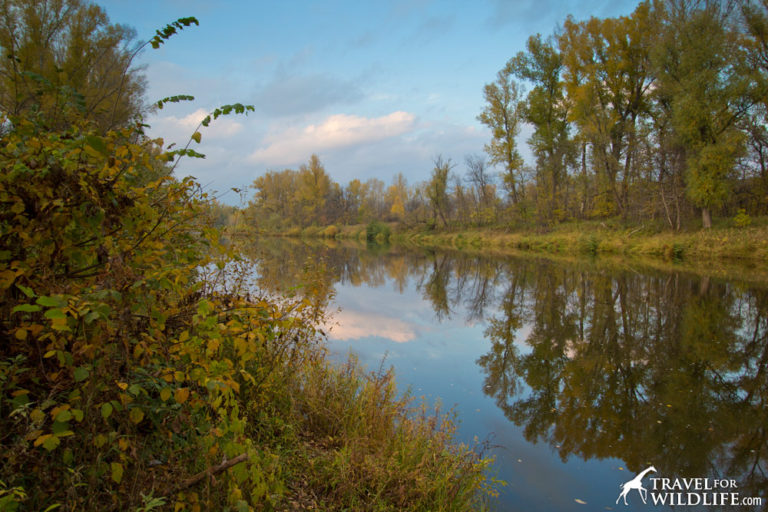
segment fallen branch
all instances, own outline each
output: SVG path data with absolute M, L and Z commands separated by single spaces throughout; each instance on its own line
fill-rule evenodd
M 209 468 L 183 481 L 167 494 L 171 495 L 175 493 L 186 489 L 193 486 L 207 477 L 209 477 L 226 470 L 235 465 L 248 459 L 248 454 L 242 454 L 230 460 L 225 460 L 220 464 Z

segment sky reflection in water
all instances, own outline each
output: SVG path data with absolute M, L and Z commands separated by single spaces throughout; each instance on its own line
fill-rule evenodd
M 458 412 L 460 441 L 490 440 L 499 477 L 510 484 L 502 493 L 499 510 L 645 510 L 636 490 L 628 494 L 629 506 L 615 503 L 621 484 L 652 463 L 663 477 L 704 477 L 717 475 L 738 479 L 741 496 L 760 496 L 766 485 L 768 376 L 764 372 L 768 357 L 768 294 L 765 287 L 731 283 L 696 276 L 601 267 L 588 263 L 565 265 L 543 261 L 468 257 L 457 253 L 372 251 L 346 246 L 331 247 L 282 241 L 277 245 L 263 244 L 254 253 L 260 268 L 260 286 L 267 289 L 292 286 L 310 277 L 326 281 L 317 288 L 332 296 L 331 309 L 340 308 L 328 329 L 328 345 L 334 358 L 343 360 L 351 350 L 373 371 L 383 363 L 394 367 L 400 387 Z

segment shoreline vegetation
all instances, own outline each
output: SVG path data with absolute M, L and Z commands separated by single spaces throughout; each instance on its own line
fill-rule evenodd
M 768 261 L 768 219 L 759 218 L 752 226 L 737 227 L 724 224 L 713 228 L 684 231 L 658 230 L 648 226 L 622 225 L 618 222 L 598 221 L 565 223 L 547 230 L 533 228 L 514 231 L 497 228 L 479 228 L 440 230 L 409 229 L 394 223 L 371 223 L 367 225 L 357 225 L 295 228 L 284 231 L 256 231 L 246 228 L 242 231 L 234 230 L 238 238 L 257 235 L 308 238 L 343 239 L 418 247 L 492 251 L 499 253 L 527 253 L 557 256 L 616 256 L 670 263 L 694 264 L 712 262 L 761 267 Z
M 201 142 L 201 131 L 193 132 L 186 147 L 178 150 L 146 135 L 142 121 L 142 77 L 130 62 L 144 46 L 158 47 L 177 32 L 198 23 L 195 18 L 179 18 L 131 54 L 129 29 L 109 24 L 99 6 L 73 0 L 61 12 L 15 0 L 3 13 L 2 40 L 8 40 L 8 27 L 27 33 L 45 20 L 52 34 L 43 40 L 25 38 L 20 48 L 3 46 L 3 64 L 11 63 L 0 81 L 0 96 L 11 91 L 18 104 L 0 117 L 0 510 L 189 511 L 307 510 L 448 511 L 485 510 L 501 483 L 490 476 L 492 462 L 481 444 L 459 444 L 455 438 L 455 418 L 397 389 L 391 370 L 366 371 L 354 358 L 341 365 L 330 362 L 324 346 L 323 322 L 326 302 L 317 278 L 309 278 L 300 295 L 273 296 L 253 285 L 253 266 L 223 240 L 214 220 L 214 202 L 193 178 L 177 178 L 173 173 L 181 157 L 202 157 L 189 145 Z M 199 123 L 200 131 L 223 115 L 247 115 L 254 107 L 236 104 L 219 106 Z M 156 106 L 193 100 L 181 95 L 162 99 Z M 93 61 L 79 58 L 84 48 L 96 48 Z M 83 82 L 60 82 L 83 75 Z
M 400 173 L 388 189 L 379 179 L 333 183 L 316 154 L 297 170 L 271 171 L 254 181 L 255 197 L 241 215 L 216 203 L 195 180 L 174 174 L 182 157 L 195 158 L 206 128 L 220 116 L 247 115 L 256 107 L 237 103 L 217 107 L 201 120 L 184 147 L 148 137 L 144 120 L 152 109 L 195 99 L 183 94 L 145 104 L 145 78 L 132 61 L 143 49 L 158 48 L 174 35 L 199 23 L 194 17 L 177 19 L 140 44 L 127 26 L 111 24 L 101 8 L 84 0 L 68 0 L 66 9 L 48 9 L 48 3 L 11 0 L 1 14 L 0 167 L 0 510 L 200 511 L 205 510 L 484 510 L 503 482 L 495 481 L 482 445 L 457 445 L 453 417 L 399 394 L 390 371 L 367 372 L 354 360 L 337 367 L 327 359 L 321 329 L 325 304 L 318 279 L 309 278 L 300 295 L 273 297 L 250 287 L 250 261 L 221 239 L 223 225 L 240 236 L 264 232 L 448 247 L 562 253 L 651 255 L 662 259 L 766 261 L 766 227 L 755 222 L 768 213 L 768 134 L 765 124 L 768 90 L 767 9 L 749 5 L 738 11 L 692 5 L 678 12 L 670 2 L 641 3 L 630 17 L 566 23 L 563 35 L 533 38 L 484 90 L 487 106 L 478 119 L 494 131 L 488 159 L 468 155 L 466 176 L 457 177 L 451 158 L 436 157 L 430 180 L 410 186 Z M 700 214 L 704 227 L 731 218 L 735 227 L 671 235 L 612 225 L 610 218 L 665 220 L 679 230 Z M 547 232 L 453 231 L 455 225 L 512 225 L 517 222 L 556 227 Z M 532 125 L 535 168 L 524 165 L 513 143 L 521 122 Z M 393 230 L 392 220 L 433 228 L 431 232 Z M 593 54 L 604 47 L 610 50 L 606 68 L 592 66 Z M 711 45 L 692 48 L 681 43 L 707 32 Z M 501 130 L 498 121 L 508 115 L 515 123 Z M 597 105 L 608 87 L 612 101 Z M 612 71 L 618 65 L 634 67 L 624 74 Z M 530 86 L 525 98 L 516 82 Z M 489 167 L 504 167 L 499 177 Z

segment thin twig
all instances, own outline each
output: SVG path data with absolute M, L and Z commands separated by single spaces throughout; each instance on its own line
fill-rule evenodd
M 223 461 L 221 464 L 211 467 L 195 475 L 188 479 L 183 481 L 167 494 L 171 495 L 193 486 L 208 477 L 226 470 L 235 465 L 248 459 L 248 454 L 244 453 L 232 459 Z

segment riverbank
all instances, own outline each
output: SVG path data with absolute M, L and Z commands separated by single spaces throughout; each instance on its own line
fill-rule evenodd
M 501 229 L 466 229 L 442 231 L 428 231 L 404 228 L 396 224 L 357 225 L 301 228 L 295 228 L 279 235 L 299 237 L 351 239 L 364 241 L 369 238 L 377 241 L 409 246 L 488 250 L 500 252 L 518 251 L 557 255 L 615 256 L 638 257 L 660 261 L 697 263 L 713 261 L 762 266 L 768 259 L 768 222 L 742 227 L 723 225 L 707 230 L 669 231 L 647 226 L 623 226 L 617 223 L 591 222 L 565 223 L 546 230 L 522 230 L 513 232 Z
M 467 248 L 511 249 L 542 253 L 566 255 L 613 255 L 649 257 L 669 261 L 679 260 L 688 261 L 708 261 L 715 260 L 761 264 L 768 260 L 768 227 L 718 228 L 688 232 L 664 232 L 652 233 L 640 228 L 611 229 L 591 224 L 567 225 L 545 233 L 527 232 L 512 233 L 497 231 L 483 230 L 437 233 L 404 232 L 393 234 L 392 241 L 399 244 L 448 247 L 460 249 Z

